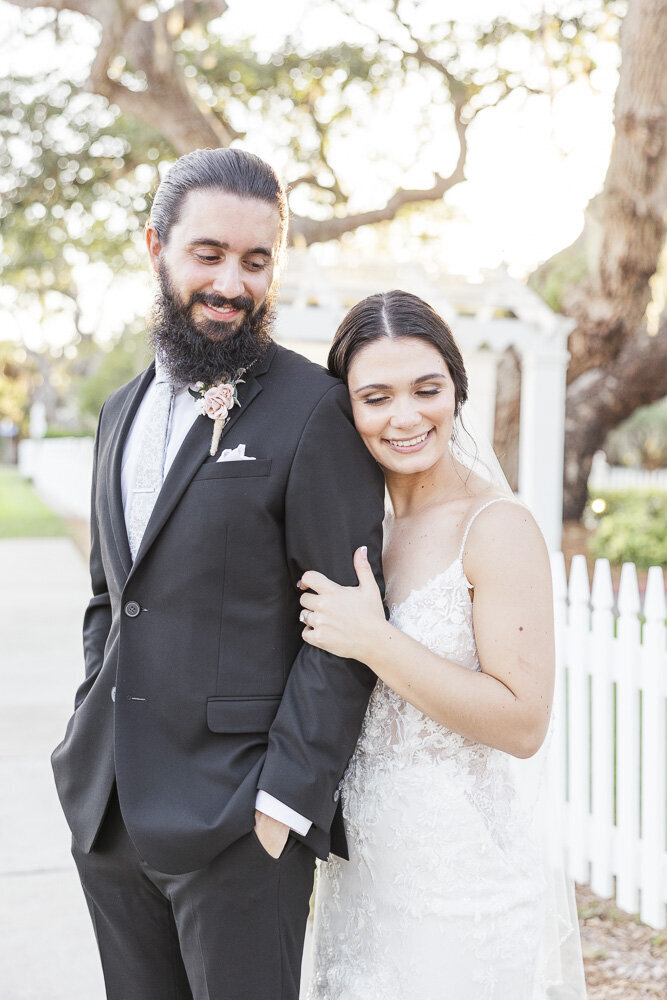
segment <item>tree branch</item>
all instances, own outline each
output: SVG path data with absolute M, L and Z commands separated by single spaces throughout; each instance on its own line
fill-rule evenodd
M 645 325 L 633 336 L 627 339 L 617 357 L 607 365 L 589 369 L 578 376 L 567 389 L 565 427 L 564 520 L 578 519 L 585 506 L 587 495 L 587 483 L 594 453 L 602 447 L 607 436 L 638 408 L 655 402 L 667 395 L 667 310 L 662 315 L 657 334 L 650 337 Z
M 330 162 L 327 151 L 328 143 L 328 134 L 327 127 L 318 122 L 313 112 L 312 117 L 312 121 L 320 140 L 319 154 L 325 167 L 330 173 L 333 178 L 333 183 L 330 185 L 323 185 L 316 181 L 317 186 L 321 189 L 325 189 L 333 193 L 336 199 L 344 201 L 345 197 L 336 172 Z M 337 116 L 333 116 L 330 123 L 334 121 Z
M 667 310 L 662 315 L 657 334 L 649 336 L 645 326 L 634 336 L 627 340 L 618 356 L 608 368 L 591 369 L 579 376 L 568 388 L 567 401 L 566 431 L 574 434 L 585 410 L 587 419 L 597 424 L 602 435 L 601 444 L 608 432 L 632 414 L 638 407 L 648 405 L 667 395 Z
M 182 16 L 183 28 L 190 29 L 196 26 L 204 27 L 212 20 L 222 15 L 227 11 L 229 6 L 227 0 L 183 0 L 174 6 L 168 14 L 177 12 Z
M 397 21 L 406 32 L 416 50 L 410 54 L 416 57 L 420 65 L 431 67 L 443 76 L 447 82 L 453 101 L 457 98 L 456 92 L 464 86 L 447 68 L 441 61 L 432 56 L 426 51 L 422 42 L 416 37 L 412 28 L 399 13 L 399 0 L 392 0 L 392 8 Z
M 311 172 L 300 176 L 291 181 L 287 185 L 288 193 L 303 185 L 313 187 L 328 194 L 340 195 L 342 198 L 342 194 L 339 190 L 336 183 L 332 184 L 324 184 L 318 178 L 315 173 Z
M 345 233 L 355 230 L 361 226 L 392 220 L 401 208 L 408 204 L 439 200 L 453 187 L 464 180 L 462 162 L 460 158 L 456 168 L 449 177 L 443 178 L 436 174 L 436 183 L 430 189 L 398 189 L 382 208 L 350 215 L 323 220 L 315 220 L 292 214 L 290 221 L 290 235 L 292 242 L 310 244 L 338 238 Z
M 302 185 L 314 186 L 320 188 L 322 187 L 314 173 L 309 173 L 300 176 L 288 183 L 287 187 L 289 191 L 291 191 Z
M 602 194 L 591 203 L 587 212 L 587 230 L 594 234 L 593 259 L 586 280 L 573 287 L 564 299 L 565 311 L 578 322 L 570 338 L 569 380 L 574 380 L 586 370 L 605 366 L 622 352 L 625 341 L 641 323 L 651 295 L 649 280 L 654 273 L 666 239 L 665 214 L 667 203 L 667 74 L 664 69 L 664 54 L 667 43 L 667 2 L 663 0 L 635 0 L 629 7 L 621 27 L 621 67 L 615 102 L 615 138 Z
M 240 135 L 217 114 L 197 99 L 176 58 L 173 46 L 173 27 L 169 24 L 174 10 L 163 11 L 153 22 L 140 21 L 137 16 L 143 0 L 8 0 L 18 6 L 25 8 L 43 7 L 59 11 L 69 9 L 94 18 L 101 24 L 101 38 L 91 66 L 87 89 L 103 96 L 120 107 L 122 111 L 140 119 L 161 131 L 179 156 L 199 147 L 227 146 Z M 227 6 L 226 0 L 209 0 L 202 2 L 183 0 L 176 11 L 184 18 L 190 18 L 190 23 L 204 24 L 223 13 Z M 109 67 L 114 57 L 121 55 L 128 57 L 132 69 L 145 74 L 146 86 L 144 90 L 132 90 L 109 76 Z
M 95 19 L 101 21 L 99 10 L 101 4 L 95 0 L 50 0 L 46 3 L 45 0 L 7 0 L 8 3 L 23 9 L 29 9 L 48 8 L 60 12 L 67 10 L 77 12 Z

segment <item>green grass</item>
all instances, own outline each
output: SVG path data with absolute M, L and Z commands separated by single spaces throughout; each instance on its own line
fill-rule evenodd
M 50 537 L 67 535 L 68 531 L 66 524 L 41 501 L 31 486 L 21 477 L 15 468 L 0 465 L 0 538 L 23 537 Z

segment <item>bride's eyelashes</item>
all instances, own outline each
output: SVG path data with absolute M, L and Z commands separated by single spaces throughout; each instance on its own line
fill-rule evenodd
M 363 400 L 364 404 L 375 405 L 385 402 L 390 398 L 386 396 L 380 397 L 373 397 Z M 441 391 L 438 387 L 433 389 L 423 390 L 417 390 L 416 395 L 424 397 L 425 396 L 433 396 L 438 395 Z

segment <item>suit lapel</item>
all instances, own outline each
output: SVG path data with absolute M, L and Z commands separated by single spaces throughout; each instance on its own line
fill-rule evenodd
M 145 531 L 133 565 L 130 571 L 131 576 L 155 540 L 194 476 L 209 454 L 214 421 L 205 416 L 198 416 L 183 442 L 164 481 Z M 233 408 L 223 429 L 218 454 L 222 448 L 225 436 L 238 420 L 242 418 L 263 388 L 259 379 L 269 368 L 276 351 L 276 345 L 272 344 L 254 371 L 247 374 L 244 381 L 238 388 L 239 405 Z
M 112 436 L 109 461 L 107 467 L 107 490 L 113 534 L 125 579 L 130 572 L 132 564 L 131 554 L 127 535 L 123 505 L 121 480 L 123 452 L 126 440 L 141 401 L 154 376 L 155 366 L 153 361 L 149 366 L 138 378 L 135 385 L 129 392 Z

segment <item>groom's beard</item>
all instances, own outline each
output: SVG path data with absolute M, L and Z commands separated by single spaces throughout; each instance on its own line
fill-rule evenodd
M 210 293 L 194 292 L 185 304 L 179 300 L 166 269 L 162 266 L 158 274 L 158 285 L 150 330 L 149 343 L 160 356 L 170 376 L 176 383 L 191 384 L 200 381 L 207 385 L 215 384 L 225 378 L 231 379 L 263 354 L 270 342 L 275 310 L 274 305 L 275 295 L 270 295 L 253 313 L 254 303 L 250 297 L 242 296 L 230 299 Z M 193 321 L 192 309 L 199 301 L 218 308 L 228 305 L 245 313 L 239 326 L 213 320 Z

